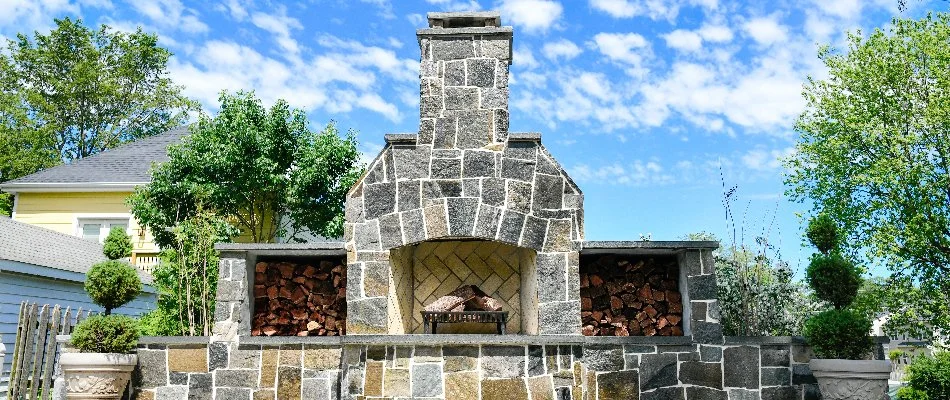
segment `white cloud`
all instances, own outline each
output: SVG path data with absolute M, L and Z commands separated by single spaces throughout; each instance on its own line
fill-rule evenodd
M 530 32 L 543 32 L 553 27 L 563 14 L 563 7 L 558 1 L 550 0 L 501 0 L 496 4 L 504 18 L 508 18 L 513 24 L 521 27 Z
M 406 15 L 407 20 L 415 27 L 419 28 L 420 27 L 426 27 L 428 26 L 426 17 L 424 15 L 416 13 Z
M 152 22 L 164 28 L 180 30 L 185 32 L 196 33 L 207 32 L 209 29 L 207 25 L 198 18 L 198 13 L 193 9 L 185 7 L 179 0 L 166 0 L 144 1 L 133 0 L 128 2 L 136 11 L 152 20 Z
M 663 19 L 671 20 L 676 18 L 680 8 L 680 2 L 668 0 L 645 0 L 641 1 L 621 0 L 589 0 L 590 6 L 608 14 L 615 18 L 629 18 L 642 15 L 650 18 L 654 20 Z M 714 5 L 716 0 L 706 0 L 711 1 Z
M 53 17 L 61 18 L 68 14 L 79 16 L 83 8 L 94 8 L 111 9 L 114 5 L 108 0 L 89 0 L 74 2 L 66 0 L 1 0 L 0 6 L 0 33 L 6 32 L 12 37 L 18 32 L 31 33 L 35 31 L 45 31 L 54 26 Z
M 646 72 L 642 68 L 642 64 L 645 58 L 650 55 L 649 42 L 641 35 L 634 33 L 598 33 L 594 38 L 594 45 L 600 52 L 611 60 L 626 64 L 632 68 L 627 70 L 628 74 L 635 76 L 640 76 Z
M 475 0 L 426 0 L 427 3 L 439 6 L 444 10 L 449 11 L 475 11 L 481 9 L 481 5 Z
M 386 19 L 393 19 L 396 17 L 393 11 L 392 5 L 389 0 L 360 0 L 361 2 L 371 4 L 377 6 L 379 9 L 379 15 Z
M 287 16 L 285 10 L 281 10 L 278 14 L 268 14 L 261 12 L 255 12 L 251 17 L 251 22 L 257 27 L 273 34 L 275 40 L 280 47 L 292 55 L 296 55 L 300 52 L 300 48 L 296 40 L 291 37 L 290 29 L 302 29 L 302 25 L 297 19 Z
M 700 28 L 698 32 L 702 39 L 706 41 L 718 43 L 725 43 L 731 41 L 733 38 L 733 32 L 728 27 L 720 25 L 705 25 Z
M 512 63 L 514 66 L 523 67 L 527 69 L 537 68 L 540 64 L 534 56 L 530 49 L 526 47 L 519 47 L 514 49 L 512 59 Z
M 771 17 L 761 17 L 753 18 L 744 23 L 743 27 L 747 34 L 751 36 L 757 43 L 764 45 L 768 45 L 788 41 L 788 29 L 777 21 L 777 17 L 773 16 Z
M 650 160 L 634 160 L 633 162 L 627 163 L 613 162 L 615 163 L 593 167 L 587 164 L 578 164 L 568 169 L 571 176 L 578 181 L 587 183 L 638 186 L 656 186 L 670 184 L 675 182 L 674 177 L 666 171 L 658 162 Z
M 788 147 L 781 149 L 775 149 L 769 150 L 758 148 L 749 151 L 741 157 L 743 164 L 748 168 L 759 171 L 771 171 L 780 168 L 782 160 L 790 156 L 794 155 L 796 151 L 794 147 Z
M 227 10 L 232 18 L 239 22 L 247 18 L 249 14 L 245 6 L 241 2 L 240 0 L 227 0 L 225 4 Z
M 687 52 L 694 52 L 702 49 L 702 38 L 699 33 L 687 30 L 677 29 L 663 36 L 664 39 L 668 47 Z
M 567 60 L 573 59 L 582 53 L 582 49 L 572 42 L 566 39 L 561 39 L 557 41 L 544 44 L 543 48 L 544 56 L 552 60 L 556 60 L 560 58 Z

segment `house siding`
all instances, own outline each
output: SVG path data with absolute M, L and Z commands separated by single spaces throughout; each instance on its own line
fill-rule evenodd
M 132 192 L 20 192 L 15 210 L 14 220 L 49 229 L 70 235 L 76 235 L 76 219 L 97 215 L 118 214 L 131 215 L 130 209 L 126 202 Z M 132 234 L 133 252 L 138 253 L 153 253 L 159 251 L 151 234 L 147 232 L 144 238 L 140 238 L 136 233 L 139 228 L 138 222 L 131 218 L 129 230 Z
M 25 301 L 34 301 L 40 305 L 47 304 L 53 305 L 58 304 L 63 307 L 90 309 L 96 312 L 102 312 L 101 307 L 95 305 L 84 291 L 82 282 L 53 279 L 45 277 L 0 271 L 0 333 L 3 343 L 6 347 L 7 353 L 3 361 L 3 377 L 9 376 L 16 334 L 20 302 Z M 154 308 L 155 302 L 155 293 L 142 293 L 139 297 L 128 304 L 114 311 L 113 313 L 134 316 L 138 316 Z

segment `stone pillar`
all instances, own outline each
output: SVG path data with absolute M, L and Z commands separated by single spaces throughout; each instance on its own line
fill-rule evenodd
M 715 345 L 723 345 L 722 327 L 720 321 L 720 310 L 718 302 L 716 277 L 715 272 L 715 261 L 710 249 L 689 249 L 679 255 L 679 261 L 681 281 L 687 285 L 683 296 L 684 310 L 689 310 L 689 330 L 695 341 L 699 343 Z
M 247 252 L 222 252 L 219 257 L 219 276 L 214 317 L 214 324 L 212 330 L 212 341 L 236 341 L 238 335 L 250 336 L 250 308 L 252 304 L 250 300 L 249 284 L 247 274 Z
M 512 27 L 500 27 L 500 15 L 492 12 L 474 13 L 429 13 L 429 29 L 418 30 L 417 34 L 421 50 L 420 76 L 421 80 L 420 125 L 419 144 L 432 144 L 435 149 L 446 148 L 479 148 L 492 143 L 504 142 L 508 134 L 508 68 L 511 62 Z

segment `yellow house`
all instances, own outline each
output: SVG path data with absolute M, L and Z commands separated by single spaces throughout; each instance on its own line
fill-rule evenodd
M 167 161 L 167 146 L 180 142 L 188 132 L 187 127 L 181 127 L 155 136 L 141 139 L 68 164 L 58 166 L 0 184 L 0 190 L 14 194 L 13 220 L 84 238 L 88 240 L 102 242 L 112 227 L 124 227 L 132 237 L 133 245 L 132 263 L 148 273 L 158 262 L 158 247 L 154 244 L 152 235 L 138 224 L 132 216 L 126 201 L 136 186 L 150 182 L 149 170 L 153 164 Z

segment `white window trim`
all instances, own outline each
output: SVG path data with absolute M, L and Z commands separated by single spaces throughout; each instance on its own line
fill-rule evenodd
M 79 237 L 83 237 L 80 222 L 82 220 L 126 220 L 126 233 L 131 235 L 132 223 L 132 217 L 130 213 L 89 213 L 87 214 L 75 214 L 73 221 L 73 231 L 75 236 Z

